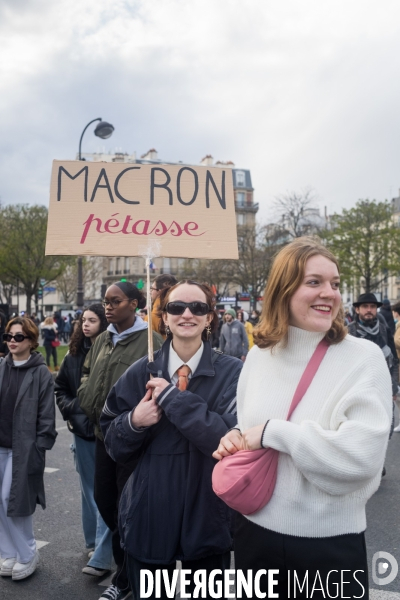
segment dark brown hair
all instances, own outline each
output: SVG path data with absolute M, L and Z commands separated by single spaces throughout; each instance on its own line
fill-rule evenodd
M 394 304 L 391 308 L 392 312 L 395 312 L 400 315 L 400 302 L 398 302 Z
M 69 351 L 71 355 L 76 356 L 79 352 L 83 344 L 85 337 L 82 328 L 82 320 L 85 312 L 90 311 L 94 313 L 99 317 L 100 321 L 100 325 L 99 334 L 106 330 L 108 323 L 105 317 L 105 312 L 104 308 L 101 303 L 96 303 L 84 308 L 79 318 L 74 327 L 69 344 Z
M 7 323 L 5 331 L 8 333 L 13 325 L 21 325 L 23 333 L 32 341 L 31 352 L 37 348 L 39 344 L 38 345 L 39 332 L 38 328 L 35 324 L 30 318 L 24 317 L 15 317 Z
M 212 318 L 209 325 L 212 333 L 218 328 L 219 322 L 218 316 L 215 309 L 216 303 L 216 299 L 212 290 L 208 284 L 195 282 L 191 280 L 182 280 L 173 286 L 164 289 L 160 295 L 160 307 L 157 314 L 160 320 L 159 332 L 163 335 L 167 335 L 166 327 L 162 318 L 162 315 L 167 311 L 165 309 L 172 291 L 184 284 L 195 285 L 206 295 L 206 301 L 210 308 L 210 313 L 212 313 Z M 207 333 L 205 329 L 202 333 L 202 340 L 207 342 Z M 171 332 L 167 337 L 172 337 Z
M 157 290 L 160 291 L 165 287 L 172 287 L 172 286 L 177 284 L 178 283 L 177 279 L 171 274 L 165 273 L 157 276 L 155 278 L 153 282 L 154 283 Z
M 272 348 L 281 341 L 287 342 L 287 335 L 289 326 L 290 302 L 293 296 L 303 281 L 306 264 L 309 258 L 320 255 L 326 258 L 335 264 L 339 270 L 338 262 L 335 256 L 317 239 L 310 237 L 302 237 L 295 240 L 283 248 L 274 259 L 267 285 L 265 289 L 260 323 L 256 327 L 253 332 L 254 343 L 261 348 Z M 348 332 L 345 323 L 342 304 L 337 315 L 333 321 L 330 329 L 326 332 L 325 339 L 331 344 L 336 344 L 342 341 Z

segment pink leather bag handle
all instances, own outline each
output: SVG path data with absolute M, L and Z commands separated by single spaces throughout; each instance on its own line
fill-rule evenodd
M 308 389 L 330 345 L 323 338 L 316 348 L 302 376 L 294 394 L 288 414 L 287 419 L 288 421 L 292 414 Z

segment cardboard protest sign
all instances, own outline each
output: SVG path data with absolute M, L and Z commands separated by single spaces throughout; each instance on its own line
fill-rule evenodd
M 142 255 L 145 246 L 155 240 L 159 241 L 160 255 L 166 257 L 211 258 L 238 259 L 238 253 L 232 174 L 230 169 L 178 165 L 92 162 L 72 161 L 53 161 L 46 247 L 46 255 L 78 255 L 129 256 Z

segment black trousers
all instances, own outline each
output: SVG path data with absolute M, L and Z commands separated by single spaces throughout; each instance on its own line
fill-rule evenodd
M 248 569 L 253 569 L 253 577 L 258 570 L 276 569 L 280 572 L 273 577 L 279 583 L 273 587 L 273 592 L 278 593 L 280 598 L 313 598 L 314 600 L 324 598 L 355 598 L 368 600 L 369 596 L 367 555 L 364 534 L 349 534 L 323 538 L 309 538 L 284 535 L 263 528 L 253 523 L 241 515 L 237 515 L 235 545 L 235 568 L 242 570 L 245 575 Z M 268 595 L 268 577 L 263 575 L 260 579 L 260 590 Z M 253 595 L 246 596 L 244 592 L 242 598 L 257 598 L 253 588 Z
M 53 357 L 54 366 L 57 366 L 58 361 L 57 360 L 57 347 L 54 347 L 50 345 L 45 345 L 46 357 L 46 363 L 49 368 L 51 362 L 50 358 Z
M 176 567 L 176 563 L 166 565 L 145 563 L 138 560 L 127 554 L 127 566 L 129 581 L 135 600 L 140 600 L 140 569 L 146 569 L 150 571 L 154 574 L 156 570 L 163 569 L 168 570 L 168 574 L 169 582 L 171 582 L 173 572 Z M 223 571 L 230 568 L 230 551 L 219 555 L 212 555 L 198 560 L 182 561 L 182 569 L 189 569 L 193 571 L 203 569 L 207 571 L 207 580 L 210 572 L 214 569 L 219 569 Z M 163 580 L 161 577 L 161 595 L 157 597 L 163 600 L 167 600 L 166 592 L 163 584 Z M 195 585 L 192 580 L 186 588 L 186 592 L 193 596 L 193 592 Z M 156 598 L 154 585 L 152 596 L 145 596 L 151 599 Z M 223 581 L 223 576 L 215 578 L 215 581 Z M 208 588 L 206 598 L 211 598 L 208 593 Z
M 125 553 L 120 544 L 120 538 L 118 526 L 118 506 L 121 494 L 126 483 L 137 464 L 137 459 L 122 465 L 115 463 L 107 453 L 103 442 L 96 437 L 95 460 L 95 475 L 94 498 L 100 513 L 107 526 L 112 532 L 112 543 L 113 555 L 117 568 L 116 572 L 112 579 L 112 583 L 122 590 L 129 590 L 129 583 L 126 568 Z

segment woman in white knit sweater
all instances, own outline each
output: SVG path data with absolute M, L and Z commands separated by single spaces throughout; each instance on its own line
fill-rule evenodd
M 254 333 L 254 346 L 248 356 L 240 377 L 237 395 L 238 427 L 223 437 L 214 457 L 218 459 L 243 449 L 251 450 L 270 447 L 280 451 L 276 488 L 268 504 L 250 516 L 239 516 L 235 540 L 236 570 L 277 569 L 280 573 L 273 575 L 278 582 L 272 590 L 282 598 L 368 597 L 368 574 L 364 533 L 366 527 L 365 504 L 378 488 L 386 451 L 392 408 L 391 381 L 384 357 L 379 347 L 368 341 L 349 336 L 344 324 L 339 287 L 338 261 L 326 248 L 311 238 L 299 238 L 284 248 L 275 259 L 265 293 L 261 321 Z M 316 347 L 324 337 L 330 346 L 309 388 L 288 422 L 286 417 L 297 385 Z M 268 592 L 267 575 L 260 579 L 261 591 Z

